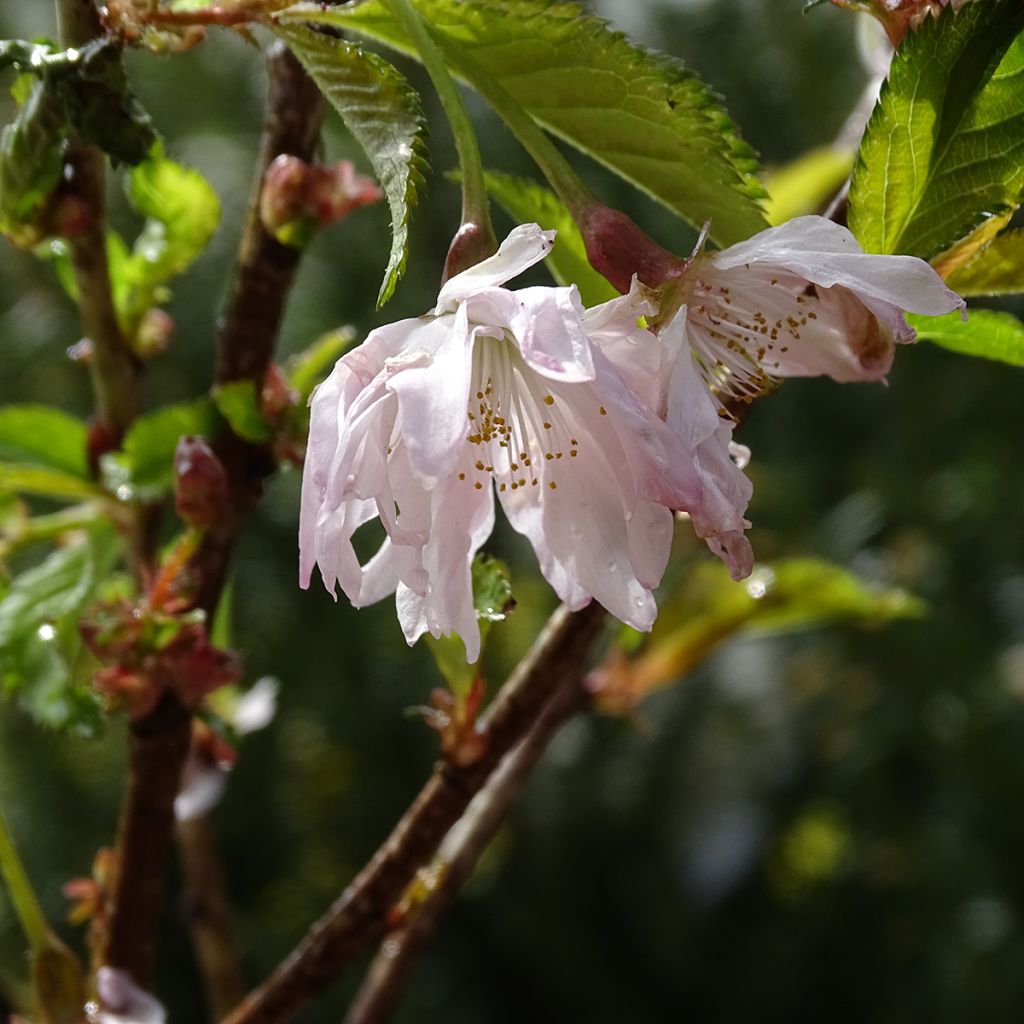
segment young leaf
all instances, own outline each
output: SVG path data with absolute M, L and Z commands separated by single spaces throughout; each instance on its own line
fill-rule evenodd
M 490 195 L 519 223 L 535 222 L 545 229 L 554 229 L 558 232 L 555 245 L 546 259 L 547 266 L 558 283 L 565 285 L 576 284 L 585 306 L 595 305 L 616 297 L 619 293 L 587 260 L 584 241 L 568 210 L 552 192 L 533 181 L 499 172 L 486 172 L 485 181 Z
M 84 541 L 55 551 L 44 562 L 16 577 L 0 603 L 0 682 L 4 690 L 17 693 L 21 703 L 40 723 L 57 728 L 73 728 L 86 733 L 95 732 L 100 722 L 98 697 L 75 680 L 75 670 L 81 654 L 81 641 L 77 628 L 77 617 L 118 557 L 120 541 L 108 524 L 95 524 Z
M 321 336 L 306 349 L 290 358 L 285 367 L 286 376 L 290 385 L 297 393 L 299 407 L 304 406 L 315 388 L 327 375 L 337 360 L 355 340 L 355 330 L 350 327 L 344 327 Z
M 120 44 L 102 37 L 75 51 L 67 51 L 67 72 L 61 74 L 55 65 L 49 75 L 59 88 L 76 131 L 87 141 L 96 145 L 116 160 L 132 165 L 144 160 L 157 140 L 157 135 L 151 120 L 129 87 L 124 70 Z
M 644 50 L 574 3 L 557 0 L 422 0 L 416 5 L 432 29 L 454 72 L 486 94 L 485 76 L 531 114 L 537 122 L 699 227 L 710 217 L 712 238 L 726 246 L 766 227 L 759 201 L 764 192 L 756 176 L 757 162 L 752 150 L 743 142 L 715 96 L 676 60 Z M 317 3 L 302 3 L 281 14 L 282 20 L 326 23 L 361 33 L 408 53 L 412 48 L 380 0 L 333 8 Z
M 258 443 L 268 441 L 271 437 L 270 427 L 260 410 L 259 397 L 254 383 L 250 380 L 239 380 L 217 387 L 213 392 L 213 400 L 218 410 L 231 427 L 235 434 L 248 441 Z
M 0 409 L 0 460 L 56 469 L 89 480 L 86 454 L 87 444 L 87 428 L 83 422 L 55 408 L 37 405 L 13 405 Z
M 121 452 L 106 455 L 100 460 L 105 483 L 122 500 L 151 500 L 169 491 L 173 485 L 173 463 L 178 440 L 185 435 L 210 435 L 215 424 L 213 405 L 208 398 L 164 407 L 137 419 L 126 434 Z
M 389 299 L 405 269 L 408 247 L 408 233 L 411 214 L 424 187 L 423 174 L 426 164 L 425 126 L 417 94 L 404 77 L 385 60 L 345 40 L 333 38 L 295 24 L 279 24 L 276 31 L 295 54 L 364 149 L 371 162 L 389 204 L 392 224 L 392 243 L 390 257 L 378 298 L 378 308 Z
M 993 360 L 1015 366 L 1024 366 L 1024 324 L 1012 314 L 981 309 L 971 311 L 967 321 L 962 321 L 958 312 L 938 317 L 907 315 L 907 321 L 917 330 L 919 339 L 929 341 L 955 353 Z
M 60 470 L 18 463 L 0 462 L 0 493 L 31 494 L 58 499 L 78 500 L 105 496 L 104 492 L 90 481 L 79 476 Z
M 958 13 L 948 6 L 940 17 L 928 19 L 901 44 L 866 130 L 850 192 L 850 225 L 866 251 L 934 257 L 977 229 L 983 221 L 1019 205 L 1024 187 L 1024 8 L 1017 0 L 989 0 L 965 5 Z
M 0 136 L 0 231 L 17 236 L 19 229 L 27 224 L 58 184 L 62 169 L 67 126 L 64 106 L 48 83 L 38 82 L 33 85 L 14 122 L 4 128 Z
M 1014 294 L 1024 292 L 1024 229 L 1015 229 L 998 236 L 971 261 L 946 279 L 949 286 L 963 296 L 994 295 Z

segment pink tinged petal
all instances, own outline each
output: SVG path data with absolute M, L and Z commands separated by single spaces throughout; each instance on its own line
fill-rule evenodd
M 718 404 L 709 391 L 691 352 L 687 338 L 688 313 L 685 306 L 662 334 L 669 348 L 675 355 L 667 393 L 667 423 L 689 452 L 693 468 L 700 480 L 699 500 L 686 507 L 698 535 L 706 539 L 713 551 L 726 561 L 735 578 L 741 578 L 752 569 L 752 557 L 743 533 L 749 524 L 744 517 L 752 492 L 751 484 L 730 454 L 732 422 L 719 415 Z
M 549 379 L 570 382 L 585 382 L 593 379 L 595 374 L 590 341 L 580 321 L 584 311 L 576 288 L 537 287 L 522 289 L 511 293 L 516 301 L 511 328 L 521 354 L 527 365 Z
M 425 631 L 436 637 L 456 632 L 465 642 L 468 663 L 476 662 L 480 654 L 480 634 L 475 612 L 470 568 L 474 557 L 493 529 L 494 519 L 493 489 L 489 483 L 477 487 L 468 479 L 472 463 L 465 460 L 460 470 L 465 480 L 454 474 L 432 492 L 432 524 L 430 538 L 423 550 L 423 566 L 428 582 L 424 592 L 417 593 L 403 583 L 397 587 L 396 602 L 399 619 L 408 642 L 412 645 Z
M 138 987 L 127 972 L 103 965 L 97 972 L 96 983 L 101 1009 L 98 1018 L 101 1024 L 165 1024 L 166 1014 L 161 1004 L 152 996 Z
M 423 486 L 431 487 L 451 473 L 465 439 L 474 334 L 470 329 L 465 308 L 461 306 L 454 315 L 439 317 L 421 329 L 420 335 L 430 334 L 432 342 L 436 340 L 430 360 L 403 367 L 389 376 L 387 388 L 398 397 L 398 431 L 408 449 L 409 465 Z
M 711 263 L 720 271 L 740 268 L 750 264 L 763 264 L 785 270 L 823 287 L 843 286 L 864 299 L 875 299 L 905 311 L 936 316 L 965 306 L 964 300 L 945 286 L 938 274 L 923 260 L 910 256 L 865 254 L 852 234 L 845 228 L 823 217 L 805 215 L 764 231 L 747 240 L 709 257 Z
M 484 290 L 501 286 L 547 256 L 554 244 L 555 232 L 542 230 L 536 223 L 517 226 L 501 244 L 496 254 L 448 280 L 441 289 L 434 313 L 448 312 L 472 296 Z

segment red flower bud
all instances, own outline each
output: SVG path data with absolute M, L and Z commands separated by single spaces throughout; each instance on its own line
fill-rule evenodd
M 194 436 L 183 436 L 178 443 L 174 460 L 175 488 L 175 510 L 187 524 L 201 529 L 211 527 L 222 515 L 226 504 L 228 487 L 227 478 L 223 465 L 206 442 L 202 438 Z
M 474 222 L 467 222 L 462 224 L 452 240 L 445 262 L 442 278 L 442 284 L 455 275 L 464 271 L 493 255 L 497 250 L 497 245 L 492 231 L 487 227 Z

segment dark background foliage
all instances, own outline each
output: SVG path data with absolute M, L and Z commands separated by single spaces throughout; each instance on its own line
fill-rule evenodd
M 901 352 L 887 389 L 796 380 L 756 406 L 739 436 L 754 449 L 753 543 L 762 559 L 803 553 L 835 559 L 871 579 L 908 587 L 930 602 L 928 618 L 871 631 L 844 628 L 730 643 L 689 679 L 645 703 L 638 723 L 593 717 L 574 721 L 557 740 L 523 800 L 422 964 L 399 1020 L 406 1022 L 620 1021 L 1015 1021 L 1024 1002 L 1022 851 L 1024 847 L 1024 580 L 1018 372 L 923 346 Z M 281 712 L 271 728 L 248 739 L 217 820 L 246 970 L 254 982 L 285 954 L 380 841 L 428 773 L 435 739 L 402 709 L 421 702 L 438 678 L 425 649 L 406 650 L 389 603 L 361 612 L 296 586 L 297 473 L 275 479 L 239 553 L 234 586 L 234 642 L 244 653 L 249 681 L 269 673 L 282 679 Z M 605 0 L 600 9 L 645 42 L 681 57 L 726 97 L 730 112 L 770 166 L 834 137 L 865 81 L 853 46 L 853 16 L 826 6 L 802 16 L 800 0 Z M 176 158 L 196 165 L 220 192 L 226 215 L 209 251 L 175 289 L 175 342 L 146 383 L 149 405 L 196 396 L 210 384 L 210 348 L 256 145 L 264 79 L 258 53 L 239 38 L 220 32 L 185 56 L 130 55 L 129 75 Z M 122 722 L 96 742 L 48 735 L 9 704 L 0 706 L 0 798 L 49 912 L 62 917 L 61 882 L 87 872 L 95 849 L 113 836 L 123 771 Z M 286 354 L 342 322 L 365 329 L 430 306 L 457 208 L 456 190 L 440 176 L 453 162 L 446 129 L 433 108 L 433 191 L 417 218 L 409 275 L 383 315 L 372 310 L 387 247 L 385 210 L 366 209 L 317 239 L 302 269 L 281 340 Z M 90 404 L 83 372 L 64 356 L 76 337 L 73 312 L 46 267 L 4 244 L 0 280 L 0 400 L 52 402 L 85 416 Z M 502 534 L 494 545 L 513 561 L 519 608 L 494 645 L 494 680 L 516 659 L 552 604 L 521 544 Z M 178 909 L 166 913 L 158 991 L 176 1021 L 201 1020 L 200 991 Z M 593 168 L 585 169 L 598 188 L 680 252 L 693 234 Z M 49 5 L 0 0 L 0 36 L 50 35 Z M 478 109 L 487 164 L 529 174 L 529 164 L 495 121 Z M 21 970 L 21 940 L 7 902 L 0 901 L 0 985 L 11 985 Z M 338 1020 L 350 985 L 341 985 L 301 1020 Z M 331 158 L 356 155 L 334 119 L 326 140 Z M 122 203 L 115 219 L 131 227 Z

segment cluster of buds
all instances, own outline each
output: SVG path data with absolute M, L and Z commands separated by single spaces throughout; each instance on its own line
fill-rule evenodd
M 242 669 L 235 655 L 211 645 L 202 613 L 173 614 L 159 608 L 135 605 L 124 598 L 100 604 L 79 627 L 85 644 L 101 664 L 93 683 L 103 695 L 135 718 L 143 716 L 153 709 L 165 687 L 174 690 L 188 706 L 194 706 L 215 689 L 240 679 Z
M 264 176 L 260 207 L 261 218 L 266 229 L 284 244 L 300 247 L 308 242 L 315 228 L 321 228 L 341 219 L 360 207 L 381 201 L 382 193 L 373 180 L 356 172 L 351 161 L 341 161 L 332 166 L 308 163 L 296 156 L 283 154 L 272 163 Z
M 958 10 L 968 0 L 831 0 L 835 5 L 872 14 L 882 23 L 893 46 L 898 47 L 908 31 L 917 28 L 929 15 L 938 15 L 946 6 Z
M 162 25 L 158 29 L 153 23 L 153 16 L 158 13 L 159 0 L 106 0 L 101 9 L 102 22 L 107 33 L 131 44 L 140 44 L 155 52 L 184 52 L 199 44 L 205 38 L 206 30 L 202 25 Z

